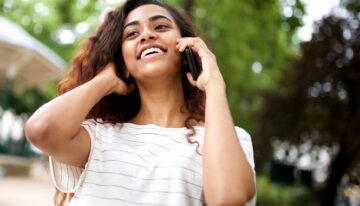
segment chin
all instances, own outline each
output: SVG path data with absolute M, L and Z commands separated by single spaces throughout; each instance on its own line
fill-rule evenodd
M 140 66 L 138 70 L 141 76 L 145 78 L 160 78 L 169 75 L 178 73 L 181 67 L 181 65 L 179 66 L 175 66 L 175 64 L 168 62 L 150 62 Z

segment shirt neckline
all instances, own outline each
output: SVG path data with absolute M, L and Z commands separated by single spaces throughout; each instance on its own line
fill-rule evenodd
M 124 122 L 123 125 L 128 127 L 137 128 L 152 128 L 164 130 L 171 130 L 176 131 L 189 130 L 185 127 L 165 127 L 159 126 L 155 124 L 146 124 L 142 125 L 128 122 Z M 203 126 L 194 126 L 194 128 L 203 128 Z

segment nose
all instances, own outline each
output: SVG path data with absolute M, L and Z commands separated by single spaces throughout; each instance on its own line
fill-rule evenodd
M 156 34 L 152 31 L 148 29 L 145 29 L 142 33 L 141 39 L 141 43 L 145 43 L 143 42 L 150 40 L 155 40 L 156 38 Z

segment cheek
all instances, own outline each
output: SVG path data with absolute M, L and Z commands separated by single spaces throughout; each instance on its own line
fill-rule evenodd
M 173 67 L 175 65 L 176 68 L 181 68 L 181 67 L 183 63 L 183 61 L 181 53 L 177 52 L 173 55 L 172 56 L 172 57 L 170 61 L 170 63 Z
M 132 56 L 134 56 L 134 52 L 131 48 L 131 45 L 124 43 L 122 46 L 122 54 L 124 61 L 125 65 L 127 66 L 133 64 L 132 62 L 131 62 L 134 57 Z
M 122 46 L 122 54 L 125 60 L 126 58 L 127 57 L 128 57 L 130 52 L 129 49 L 130 48 L 128 44 L 124 43 Z

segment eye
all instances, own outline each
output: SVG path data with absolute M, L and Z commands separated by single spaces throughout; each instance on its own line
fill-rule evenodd
M 128 38 L 129 38 L 133 37 L 139 33 L 135 31 L 130 31 L 132 32 L 128 32 L 125 37 Z
M 164 24 L 159 24 L 161 25 L 157 25 L 155 28 L 155 30 L 161 30 L 159 31 L 164 30 L 170 27 Z

